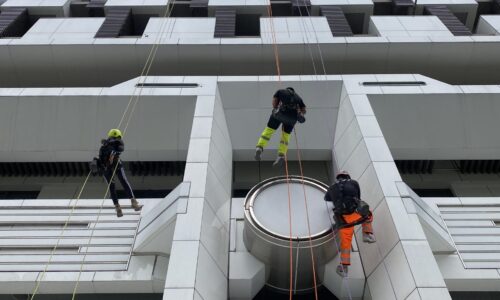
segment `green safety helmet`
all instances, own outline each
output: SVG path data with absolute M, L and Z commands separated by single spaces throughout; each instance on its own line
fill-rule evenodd
M 111 137 L 114 138 L 121 138 L 122 136 L 122 134 L 120 130 L 118 129 L 111 129 L 108 133 L 108 137 L 111 138 Z

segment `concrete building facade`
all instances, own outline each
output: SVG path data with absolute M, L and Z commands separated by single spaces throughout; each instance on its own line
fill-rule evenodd
M 500 108 L 500 3 L 474 0 L 367 1 L 307 0 L 204 1 L 132 0 L 82 1 L 0 0 L 0 299 L 116 299 L 282 299 L 291 290 L 295 299 L 315 299 L 313 285 L 300 289 L 315 274 L 320 299 L 493 299 L 500 295 L 499 213 L 500 199 L 500 142 L 496 139 Z M 363 198 L 373 210 L 376 244 L 362 243 L 360 228 L 356 228 L 349 276 L 343 279 L 334 272 L 339 261 L 337 240 L 329 222 L 314 246 L 313 271 L 304 259 L 312 246 L 297 236 L 288 256 L 288 243 L 272 232 L 275 224 L 287 224 L 288 212 L 278 208 L 286 193 L 278 193 L 259 212 L 268 215 L 270 224 L 252 224 L 249 197 L 265 180 L 287 175 L 308 177 L 314 190 L 291 193 L 290 201 L 309 203 L 312 213 L 295 206 L 291 226 L 309 226 L 309 219 L 330 221 L 331 209 L 316 192 L 332 183 L 338 170 L 348 170 L 361 185 Z M 99 142 L 111 127 L 124 131 L 126 172 L 144 210 L 135 213 L 121 194 L 125 217 L 117 218 L 102 177 L 90 175 L 88 163 L 97 153 Z M 272 167 L 280 137 L 273 137 L 260 162 L 254 160 L 255 143 L 269 116 L 273 92 L 292 85 L 307 104 L 306 122 L 295 127 L 287 158 L 287 170 Z

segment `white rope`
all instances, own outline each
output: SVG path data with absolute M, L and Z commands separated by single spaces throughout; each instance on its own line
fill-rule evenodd
M 48 260 L 41 275 L 37 279 L 35 287 L 31 295 L 30 300 L 34 299 L 38 292 L 41 284 L 46 274 L 63 236 L 68 226 L 70 220 L 73 215 L 77 205 L 88 182 L 91 172 L 89 172 L 86 177 L 73 205 L 68 217 L 57 240 L 56 244 L 52 250 Z M 141 72 L 139 80 L 143 79 L 143 83 L 144 83 L 150 70 L 158 49 L 161 38 L 164 33 L 164 26 L 168 24 L 169 18 L 175 4 L 175 0 L 168 0 L 164 18 L 166 17 L 166 21 L 161 24 L 159 33 L 150 51 L 144 66 Z M 86 249 L 80 268 L 76 284 L 72 296 L 72 300 L 74 300 L 81 276 L 81 275 L 90 244 L 94 234 L 96 226 L 99 221 L 104 203 L 108 195 L 111 183 L 115 175 L 119 163 L 118 162 L 113 171 L 111 179 L 107 185 L 107 188 L 99 209 L 96 220 L 92 229 L 90 237 L 87 244 Z M 118 129 L 120 127 L 129 109 L 133 99 L 136 98 L 125 127 L 125 133 L 142 92 L 143 84 L 138 84 L 136 84 L 118 125 Z M 139 93 L 135 98 L 135 93 L 138 85 L 140 85 Z M 170 2 L 173 1 L 172 10 L 169 10 Z
M 318 38 L 313 21 L 309 19 L 311 23 L 311 27 L 313 31 L 317 46 L 324 75 L 326 81 L 327 74 L 322 53 Z M 341 251 L 340 246 L 338 243 L 336 233 L 334 229 L 334 223 L 330 215 L 330 211 L 325 200 L 326 212 L 331 225 L 333 237 L 334 244 L 339 254 L 339 260 Z M 310 57 L 312 62 L 314 72 L 316 79 L 319 79 L 318 75 L 314 61 L 314 58 L 312 52 L 310 43 L 307 43 Z M 342 278 L 343 283 L 345 284 L 349 299 L 352 300 L 352 293 L 350 289 L 348 276 Z M 307 6 L 306 0 L 303 0 L 303 3 L 306 10 L 308 16 L 311 18 L 310 12 Z M 304 20 L 302 23 L 303 25 L 305 35 L 308 36 L 308 32 L 307 27 Z M 303 21 L 303 15 L 299 6 L 299 13 Z M 329 86 L 327 83 L 327 88 L 329 91 Z M 307 37 L 307 42 L 310 40 Z M 301 151 L 298 148 L 297 151 Z

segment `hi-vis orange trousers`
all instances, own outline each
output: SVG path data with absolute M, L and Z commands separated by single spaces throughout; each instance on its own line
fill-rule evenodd
M 340 249 L 341 265 L 350 265 L 350 259 L 352 239 L 354 232 L 354 226 L 347 227 L 339 229 L 340 245 Z M 346 224 L 350 224 L 358 221 L 363 218 L 359 213 L 355 212 L 351 214 L 342 215 L 343 219 L 344 219 Z M 373 217 L 371 213 L 370 216 L 362 225 L 362 229 L 363 233 L 373 233 L 372 225 Z

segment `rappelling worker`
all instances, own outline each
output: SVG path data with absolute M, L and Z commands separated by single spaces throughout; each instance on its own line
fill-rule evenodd
M 255 159 L 260 162 L 261 158 L 261 155 L 266 145 L 271 138 L 274 132 L 282 125 L 282 133 L 277 158 L 273 164 L 273 166 L 281 166 L 284 162 L 288 147 L 291 132 L 292 132 L 297 121 L 301 123 L 305 122 L 306 107 L 302 99 L 291 86 L 287 88 L 278 90 L 274 95 L 272 103 L 273 111 L 266 126 L 259 139 L 256 148 Z
M 102 141 L 102 145 L 100 148 L 98 161 L 103 171 L 102 172 L 105 179 L 109 186 L 110 195 L 115 206 L 117 217 L 122 217 L 123 213 L 119 203 L 114 181 L 114 177 L 117 176 L 121 184 L 127 195 L 127 197 L 131 199 L 131 205 L 135 211 L 140 211 L 142 207 L 135 198 L 131 186 L 126 177 L 123 165 L 120 159 L 120 155 L 124 150 L 124 144 L 122 138 L 122 132 L 118 129 L 111 129 L 108 133 L 108 138 Z
M 343 277 L 347 277 L 350 260 L 352 238 L 354 233 L 354 226 L 362 223 L 363 242 L 372 243 L 376 242 L 373 232 L 372 226 L 373 216 L 367 203 L 361 200 L 360 195 L 360 188 L 358 182 L 352 179 L 347 171 L 340 171 L 336 177 L 336 181 L 327 191 L 324 198 L 327 201 L 333 202 L 334 206 L 334 217 L 336 222 L 336 226 L 335 230 L 338 230 L 338 235 L 340 239 L 340 263 L 336 270 L 339 275 Z

